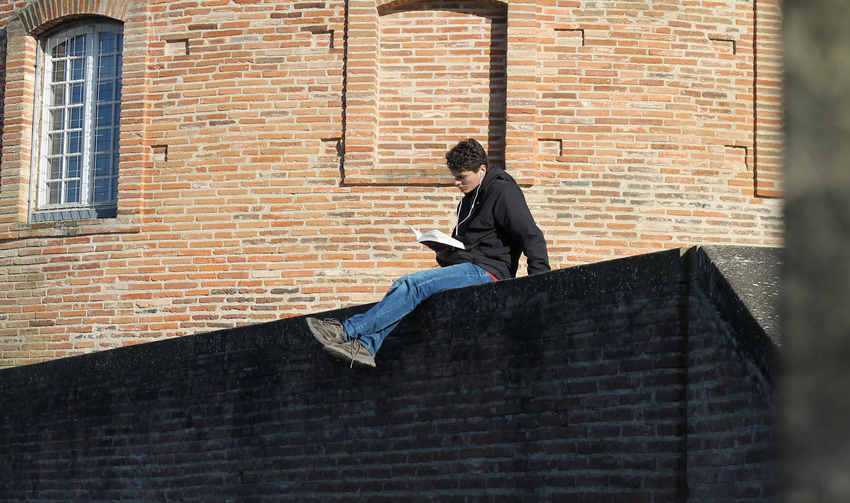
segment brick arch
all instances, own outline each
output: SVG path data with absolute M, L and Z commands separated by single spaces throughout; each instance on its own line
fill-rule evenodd
M 125 21 L 130 7 L 134 0 L 86 0 L 74 2 L 63 0 L 35 0 L 20 11 L 19 15 L 25 31 L 30 35 L 35 36 L 40 34 L 53 27 L 66 21 L 87 16 L 102 16 L 118 20 Z
M 409 8 L 414 4 L 424 2 L 428 2 L 431 0 L 378 0 L 376 4 L 379 14 L 384 14 L 391 10 L 401 10 Z M 462 3 L 472 2 L 481 3 L 492 3 L 504 5 L 506 7 L 508 3 L 507 1 L 495 0 L 461 0 Z

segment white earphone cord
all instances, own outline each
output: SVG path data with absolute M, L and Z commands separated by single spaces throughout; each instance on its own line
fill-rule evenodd
M 474 208 L 474 205 L 476 201 L 478 193 L 481 187 L 481 183 L 484 178 L 479 174 L 479 182 L 468 213 L 466 217 L 462 220 L 458 221 L 455 228 L 455 234 L 458 232 L 459 226 L 469 218 Z M 458 210 L 458 220 L 460 217 L 460 207 Z M 461 205 L 462 208 L 462 202 Z

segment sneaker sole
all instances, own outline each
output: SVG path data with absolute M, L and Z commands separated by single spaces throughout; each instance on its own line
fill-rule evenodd
M 353 362 L 354 366 L 365 368 L 376 368 L 376 364 L 374 363 L 374 359 L 369 360 L 363 359 L 359 359 L 363 356 L 357 357 L 352 359 L 350 353 L 347 351 L 339 349 L 333 346 L 324 346 L 325 353 L 334 360 L 342 363 L 349 364 Z

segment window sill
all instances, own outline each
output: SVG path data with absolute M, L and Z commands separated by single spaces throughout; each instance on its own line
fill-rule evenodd
M 31 223 L 35 224 L 44 222 L 75 221 L 96 219 L 115 218 L 117 215 L 117 207 L 103 207 L 101 208 L 80 208 L 53 210 L 34 212 L 31 216 Z
M 56 214 L 61 212 L 43 212 L 34 213 L 31 224 L 19 223 L 12 223 L 0 226 L 0 243 L 17 241 L 36 238 L 59 237 L 69 237 L 102 234 L 133 234 L 141 232 L 141 226 L 136 215 L 117 215 L 115 208 L 111 208 L 112 217 L 98 216 L 93 212 L 89 218 L 85 218 L 89 213 L 78 213 L 73 219 L 62 219 Z M 37 214 L 44 215 L 36 219 Z

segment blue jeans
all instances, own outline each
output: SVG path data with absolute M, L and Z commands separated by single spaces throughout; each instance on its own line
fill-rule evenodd
M 403 317 L 413 311 L 416 306 L 436 292 L 443 290 L 494 281 L 489 273 L 476 265 L 468 263 L 420 271 L 403 277 L 395 281 L 383 299 L 365 313 L 352 316 L 343 322 L 346 340 L 358 339 L 365 348 L 374 356 L 380 348 L 384 339 L 398 324 Z

